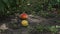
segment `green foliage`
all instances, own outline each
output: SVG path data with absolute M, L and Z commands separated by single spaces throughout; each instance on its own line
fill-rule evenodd
M 0 0 L 0 16 L 5 16 L 14 15 L 16 13 L 21 13 L 25 11 L 26 13 L 31 14 L 42 15 L 45 17 L 45 15 L 48 16 L 51 14 L 47 15 L 45 14 L 47 13 L 52 13 L 50 14 L 54 13 L 55 10 L 55 13 L 57 9 L 60 9 L 59 7 L 60 6 L 59 3 L 60 5 L 60 0 Z M 56 12 L 60 13 L 59 12 L 60 10 Z M 41 13 L 42 10 L 42 14 Z M 44 13 L 44 14 L 43 14 L 43 13 Z
M 58 28 L 57 30 L 56 26 L 47 26 L 39 25 L 38 27 L 37 25 L 35 29 L 39 32 L 41 32 L 46 31 L 44 32 L 48 31 L 54 33 L 54 34 L 58 32 Z

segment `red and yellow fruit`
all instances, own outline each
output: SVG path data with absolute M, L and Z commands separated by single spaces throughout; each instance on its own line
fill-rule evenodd
M 25 13 L 22 13 L 19 17 L 22 19 L 27 19 L 28 17 L 29 16 Z
M 28 26 L 29 25 L 27 20 L 22 20 L 21 23 L 22 26 Z

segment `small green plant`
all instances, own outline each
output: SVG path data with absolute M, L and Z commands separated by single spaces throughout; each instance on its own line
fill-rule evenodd
M 34 28 L 39 32 L 43 32 L 44 30 L 44 26 L 42 25 L 38 25 Z
M 52 32 L 54 33 L 52 34 L 57 33 L 58 29 L 54 26 L 53 25 L 50 29 L 51 33 Z
M 37 25 L 35 29 L 39 32 L 47 31 L 53 33 L 51 34 L 56 34 L 58 32 L 58 28 L 57 30 L 56 26 L 51 26 L 47 25 L 49 26 L 38 25 L 38 27 Z

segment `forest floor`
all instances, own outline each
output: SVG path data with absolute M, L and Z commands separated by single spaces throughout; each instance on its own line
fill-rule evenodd
M 29 18 L 27 19 L 29 22 L 29 26 L 27 27 L 21 27 L 20 24 L 21 20 L 18 18 L 14 17 L 8 18 L 5 20 L 1 22 L 0 21 L 1 25 L 0 23 L 0 29 L 2 24 L 6 24 L 7 28 L 8 29 L 4 32 L 0 32 L 0 34 L 51 34 L 51 32 L 44 32 L 38 33 L 34 32 L 34 30 L 32 32 L 28 32 L 30 28 L 31 29 L 34 29 L 32 27 L 38 25 L 36 24 L 40 24 L 48 26 L 48 25 L 55 26 L 57 25 L 60 26 L 60 23 L 58 23 L 54 20 L 60 20 L 60 18 L 59 17 L 55 18 L 47 18 L 49 19 L 38 16 L 29 15 Z M 19 26 L 16 27 L 16 29 L 12 27 L 14 26 L 10 25 L 13 23 L 15 23 Z M 60 32 L 57 33 L 60 34 Z

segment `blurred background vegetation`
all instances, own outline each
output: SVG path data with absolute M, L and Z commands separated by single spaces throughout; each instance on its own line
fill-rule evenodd
M 15 13 L 19 13 L 19 14 L 23 12 L 25 12 L 29 14 L 38 15 L 44 17 L 55 17 L 60 15 L 60 0 L 0 0 L 0 17 L 8 16 L 13 15 L 15 15 Z

